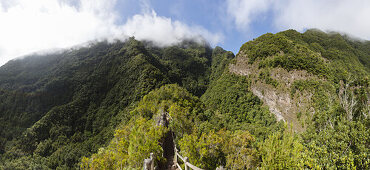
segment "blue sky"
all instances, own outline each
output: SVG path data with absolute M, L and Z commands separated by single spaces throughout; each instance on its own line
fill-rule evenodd
M 119 39 L 124 40 L 133 35 L 136 39 L 153 41 L 158 46 L 174 45 L 184 39 L 193 39 L 200 42 L 205 39 L 213 46 L 220 46 L 227 50 L 237 53 L 242 44 L 268 32 L 274 33 L 289 29 L 294 29 L 301 32 L 310 28 L 316 28 L 326 31 L 335 31 L 347 34 L 353 37 L 370 40 L 370 0 L 365 0 L 0 0 L 0 66 L 12 59 L 32 53 L 50 51 L 57 49 L 63 49 L 83 44 L 90 41 Z
M 222 33 L 223 37 L 223 41 L 215 44 L 224 48 L 224 49 L 232 51 L 236 54 L 242 44 L 267 32 L 274 33 L 278 32 L 279 30 L 273 27 L 271 23 L 271 13 L 267 13 L 257 20 L 252 23 L 250 27 L 244 29 L 239 29 L 228 19 L 226 7 L 228 3 L 223 0 L 158 0 L 154 1 L 146 1 L 151 8 L 153 10 L 160 16 L 164 16 L 174 20 L 178 20 L 187 24 L 201 26 L 212 32 Z M 131 0 L 129 1 L 119 1 L 116 8 L 120 13 L 122 17 L 120 21 L 121 23 L 125 22 L 127 18 L 141 12 L 142 8 L 142 4 L 135 0 Z

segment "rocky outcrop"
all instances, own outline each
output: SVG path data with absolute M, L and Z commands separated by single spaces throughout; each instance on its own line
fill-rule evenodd
M 304 129 L 304 122 L 299 120 L 302 115 L 311 115 L 315 112 L 311 105 L 312 96 L 313 94 L 307 91 L 292 93 L 292 84 L 298 80 L 315 80 L 319 79 L 318 77 L 308 73 L 303 70 L 296 70 L 288 71 L 282 68 L 259 68 L 259 61 L 255 61 L 252 65 L 248 63 L 248 57 L 242 53 L 238 53 L 235 64 L 229 64 L 229 72 L 239 75 L 246 76 L 251 79 L 251 85 L 249 90 L 255 95 L 259 97 L 269 109 L 276 117 L 279 122 L 281 120 L 285 122 L 292 123 L 295 130 L 300 131 Z M 267 69 L 269 78 L 276 82 L 274 85 L 268 83 L 260 77 L 261 72 Z

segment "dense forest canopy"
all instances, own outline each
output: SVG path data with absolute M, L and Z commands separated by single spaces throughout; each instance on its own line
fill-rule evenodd
M 173 133 L 175 143 L 181 155 L 188 157 L 191 163 L 201 168 L 212 169 L 222 166 L 228 169 L 305 169 L 368 169 L 370 165 L 369 97 L 370 51 L 369 42 L 353 40 L 337 33 L 325 33 L 318 30 L 309 30 L 302 34 L 292 29 L 275 34 L 266 34 L 244 44 L 237 55 L 218 47 L 212 48 L 208 45 L 185 41 L 181 44 L 160 48 L 148 42 L 141 42 L 131 38 L 125 42 L 99 42 L 87 47 L 45 55 L 35 55 L 11 61 L 0 68 L 0 169 L 121 169 L 142 169 L 143 161 L 151 153 L 156 153 L 155 161 L 159 164 L 167 161 L 162 155 L 164 151 L 162 144 L 167 133 Z M 310 108 L 305 112 L 293 112 L 287 115 L 294 118 L 278 121 L 271 111 L 271 107 L 262 96 L 268 95 L 268 91 L 263 91 L 260 96 L 256 94 L 255 87 L 258 83 L 283 92 L 287 91 L 292 99 L 299 94 L 308 94 L 311 98 L 304 107 Z M 272 74 L 280 68 L 291 74 L 296 71 L 304 72 L 309 78 L 294 79 L 287 87 L 282 84 L 283 79 Z M 159 114 L 166 112 L 171 118 L 168 126 L 155 126 Z M 238 74 L 238 71 L 255 67 L 259 74 Z M 231 66 L 238 64 L 245 68 L 233 71 Z M 301 109 L 304 105 L 297 104 L 296 108 Z M 298 123 L 290 121 L 298 119 Z

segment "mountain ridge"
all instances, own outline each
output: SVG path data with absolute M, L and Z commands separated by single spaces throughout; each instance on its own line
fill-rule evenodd
M 339 34 L 329 34 L 316 30 L 309 30 L 302 34 L 292 29 L 275 34 L 266 34 L 244 44 L 236 56 L 220 47 L 211 48 L 209 45 L 186 41 L 182 44 L 166 47 L 157 47 L 149 42 L 141 42 L 131 38 L 125 42 L 118 41 L 114 43 L 100 42 L 88 47 L 42 56 L 11 61 L 0 68 L 0 153 L 1 167 L 5 169 L 53 169 L 104 168 L 113 169 L 123 165 L 129 168 L 141 168 L 143 159 L 152 151 L 160 155 L 162 152 L 159 145 L 161 135 L 169 129 L 151 128 L 152 121 L 160 110 L 169 112 L 174 121 L 170 125 L 176 136 L 175 142 L 181 149 L 181 154 L 189 157 L 196 166 L 208 169 L 213 169 L 219 166 L 246 168 L 307 167 L 311 168 L 350 167 L 365 168 L 370 165 L 364 161 L 368 158 L 369 120 L 369 57 L 368 42 L 353 41 Z M 344 136 L 345 140 L 340 137 L 331 139 L 334 145 L 317 145 L 317 141 L 326 142 L 330 139 L 323 138 L 322 132 Z M 270 155 L 273 148 L 284 149 L 294 157 L 276 154 Z M 150 135 L 146 139 L 155 143 L 144 143 L 136 138 L 134 134 Z M 235 154 L 238 149 L 248 156 L 239 159 Z M 292 145 L 271 145 L 273 141 L 288 143 Z M 331 161 L 336 156 L 346 161 Z M 115 151 L 120 145 L 124 146 L 122 152 Z M 291 130 L 284 125 L 284 121 L 292 125 Z M 274 159 L 290 162 L 283 165 Z M 243 140 L 247 145 L 242 145 L 236 140 Z M 143 149 L 140 156 L 138 151 L 135 147 Z M 323 154 L 320 149 L 328 150 Z M 156 161 L 163 161 L 161 157 Z

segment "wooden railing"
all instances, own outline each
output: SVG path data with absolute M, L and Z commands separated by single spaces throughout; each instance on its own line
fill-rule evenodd
M 152 153 L 150 153 L 150 158 L 146 159 L 144 159 L 143 170 L 154 170 L 154 154 Z
M 178 151 L 176 147 L 175 148 L 174 163 L 174 164 L 178 169 L 182 170 L 182 169 L 178 162 L 178 158 L 179 158 L 183 161 L 185 168 L 185 170 L 189 170 L 189 168 L 193 169 L 194 170 L 204 170 L 195 166 L 190 163 L 188 157 L 183 157 L 176 151 Z
M 179 158 L 183 163 L 185 168 L 185 170 L 189 170 L 189 168 L 193 169 L 194 170 L 204 170 L 200 168 L 199 168 L 194 165 L 192 165 L 189 161 L 188 157 L 184 157 L 179 154 L 177 148 L 175 148 L 174 160 L 173 161 L 175 167 L 181 170 L 183 170 L 180 165 L 178 161 Z M 150 156 L 150 158 L 144 160 L 143 170 L 154 170 L 154 160 L 153 153 L 151 153 Z

